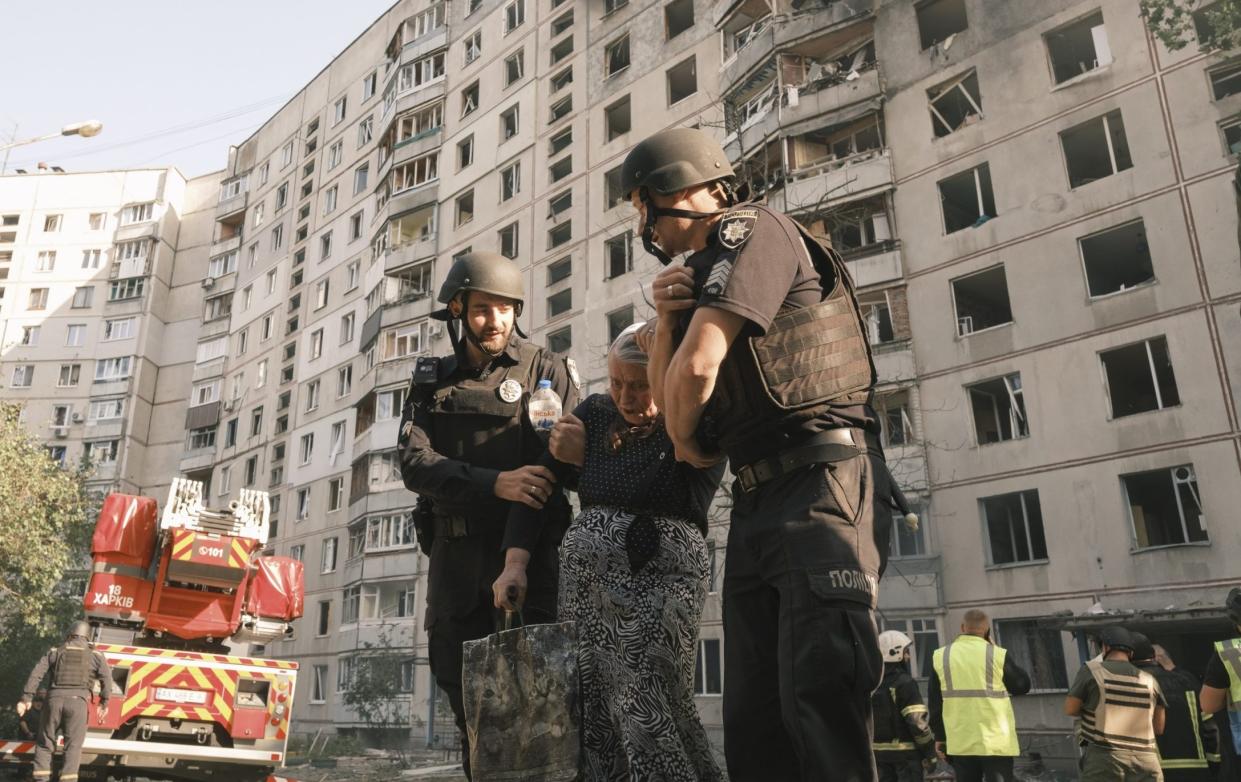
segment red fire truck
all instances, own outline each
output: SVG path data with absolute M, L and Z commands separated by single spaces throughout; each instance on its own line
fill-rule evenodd
M 126 640 L 94 644 L 111 665 L 113 679 L 107 714 L 101 723 L 92 714 L 83 751 L 82 777 L 136 776 L 185 782 L 264 780 L 284 763 L 298 664 L 235 652 L 237 647 L 263 645 L 292 635 L 292 622 L 303 614 L 303 564 L 293 559 L 261 555 L 269 535 L 269 504 L 266 492 L 246 490 L 226 509 L 205 508 L 202 483 L 174 478 L 162 515 L 151 498 L 118 494 L 107 496 L 92 538 L 92 571 L 83 604 L 97 638 Z M 11 762 L 28 762 L 33 753 L 33 742 L 0 742 L 0 757 Z

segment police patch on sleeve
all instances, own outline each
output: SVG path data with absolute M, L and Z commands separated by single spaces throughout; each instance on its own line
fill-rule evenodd
M 718 297 L 723 295 L 733 272 L 735 253 L 725 252 L 717 257 L 703 286 L 702 293 L 706 296 Z
M 571 358 L 566 358 L 565 361 L 567 371 L 575 389 L 580 390 L 581 386 L 580 376 L 575 361 Z
M 749 209 L 739 209 L 728 213 L 720 222 L 718 230 L 718 236 L 721 244 L 726 248 L 735 250 L 744 245 L 753 232 L 755 222 L 758 216 L 757 210 Z
M 517 401 L 521 398 L 523 391 L 521 384 L 516 380 L 510 378 L 503 381 L 499 387 L 498 392 L 500 399 L 506 403 L 513 403 Z

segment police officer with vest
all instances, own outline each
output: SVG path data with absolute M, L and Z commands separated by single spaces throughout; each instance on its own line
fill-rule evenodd
M 725 669 L 723 714 L 726 760 L 731 780 L 872 780 L 876 774 L 871 743 L 871 695 L 883 675 L 873 611 L 889 545 L 892 487 L 879 440 L 880 427 L 871 403 L 875 374 L 851 279 L 839 254 L 815 241 L 792 219 L 759 203 L 745 202 L 720 144 L 700 130 L 681 128 L 659 132 L 631 149 L 622 166 L 622 188 L 640 215 L 643 247 L 667 267 L 654 280 L 651 297 L 659 316 L 654 334 L 643 336 L 651 385 L 679 459 L 703 468 L 727 457 L 736 476 L 724 582 Z M 683 264 L 671 260 L 688 252 Z
M 523 273 L 509 259 L 494 253 L 474 251 L 455 261 L 437 295 L 444 308 L 432 315 L 447 322 L 454 353 L 446 357 L 417 359 L 402 418 L 398 443 L 405 486 L 421 496 L 419 542 L 430 560 L 426 619 L 431 670 L 437 684 L 447 693 L 462 736 L 464 767 L 469 774 L 469 750 L 462 703 L 462 644 L 496 631 L 491 586 L 505 565 L 501 542 L 511 501 L 549 510 L 548 523 L 525 571 L 528 584 L 519 596 L 526 622 L 555 621 L 558 572 L 557 547 L 570 521 L 570 508 L 551 471 L 535 464 L 546 446 L 528 419 L 527 404 L 540 379 L 548 379 L 568 410 L 577 404 L 580 383 L 574 362 L 522 339 L 517 323 L 525 298 Z
M 88 641 L 91 626 L 83 620 L 72 624 L 64 644 L 51 650 L 39 660 L 29 676 L 17 707 L 18 717 L 22 717 L 30 707 L 33 694 L 45 675 L 50 671 L 47 695 L 38 731 L 33 774 L 35 780 L 50 780 L 52 760 L 58 734 L 63 734 L 65 742 L 63 763 L 59 779 L 63 782 L 77 781 L 82 748 L 88 723 L 88 704 L 91 698 L 93 682 L 100 686 L 100 699 L 95 711 L 96 720 L 102 722 L 106 715 L 112 684 L 110 668 L 102 655 L 92 649 Z
M 1028 674 L 1016 664 L 1007 651 L 992 641 L 990 618 L 980 609 L 970 609 L 964 615 L 960 635 L 949 644 L 936 650 L 933 655 L 934 674 L 928 680 L 928 698 L 932 729 L 937 737 L 942 737 L 943 748 L 959 782 L 975 782 L 1013 779 L 1013 761 L 1020 751 L 1010 696 L 1027 694 L 1032 686 Z
M 1133 652 L 1131 661 L 1138 670 L 1149 673 L 1158 683 L 1166 701 L 1165 726 L 1162 734 L 1156 736 L 1159 761 L 1166 782 L 1209 782 L 1215 778 L 1211 768 L 1212 763 L 1219 764 L 1218 739 L 1212 715 L 1200 713 L 1198 706 L 1197 685 L 1193 678 L 1178 670 L 1168 671 L 1157 662 L 1154 647 L 1148 637 L 1141 633 L 1130 631 Z
M 880 686 L 872 696 L 874 719 L 874 749 L 880 782 L 922 782 L 924 767 L 933 767 L 936 759 L 935 738 L 929 727 L 928 712 L 917 684 L 910 673 L 911 639 L 900 631 L 889 630 L 879 634 L 878 643 L 884 662 L 884 674 Z
M 1102 658 L 1088 661 L 1078 673 L 1065 700 L 1065 714 L 1079 718 L 1078 736 L 1084 748 L 1080 763 L 1082 782 L 1157 782 L 1163 779 L 1157 748 L 1157 736 L 1165 730 L 1166 702 L 1159 684 L 1151 674 L 1137 668 L 1131 661 L 1134 643 L 1131 635 L 1122 626 L 1104 628 L 1100 635 Z
M 1217 729 L 1221 732 L 1220 746 L 1222 761 L 1220 779 L 1234 780 L 1241 779 L 1241 763 L 1238 759 L 1241 754 L 1241 636 L 1215 642 L 1214 651 L 1208 661 L 1200 696 L 1200 708 L 1205 713 L 1215 715 L 1220 722 Z M 1241 588 L 1232 588 L 1228 594 L 1225 603 L 1225 610 L 1236 632 L 1241 633 Z

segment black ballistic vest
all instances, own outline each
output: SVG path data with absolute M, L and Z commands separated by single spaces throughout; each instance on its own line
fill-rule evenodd
M 91 684 L 90 678 L 91 668 L 91 651 L 85 646 L 70 642 L 61 647 L 57 653 L 51 679 L 51 687 L 55 689 L 89 689 Z

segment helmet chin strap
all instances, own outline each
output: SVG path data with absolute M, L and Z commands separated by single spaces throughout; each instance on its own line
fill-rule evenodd
M 468 290 L 462 297 L 463 308 L 460 315 L 453 320 L 459 321 L 461 331 L 463 332 L 464 340 L 475 347 L 485 355 L 492 359 L 497 358 L 504 353 L 507 346 L 507 339 L 504 348 L 494 352 L 487 348 L 469 326 L 466 320 L 468 309 Z M 456 334 L 450 323 L 449 333 L 454 352 L 457 352 L 461 342 L 461 335 Z M 515 314 L 513 328 L 515 332 L 524 336 L 518 328 Z
M 694 220 L 709 219 L 725 213 L 735 204 L 735 196 L 731 189 L 725 188 L 729 203 L 725 208 L 709 212 L 704 212 L 657 206 L 646 188 L 642 188 L 640 195 L 644 208 L 645 217 L 642 235 L 644 249 L 659 260 L 662 265 L 667 266 L 672 262 L 673 258 L 654 242 L 655 224 L 660 217 L 676 217 Z

